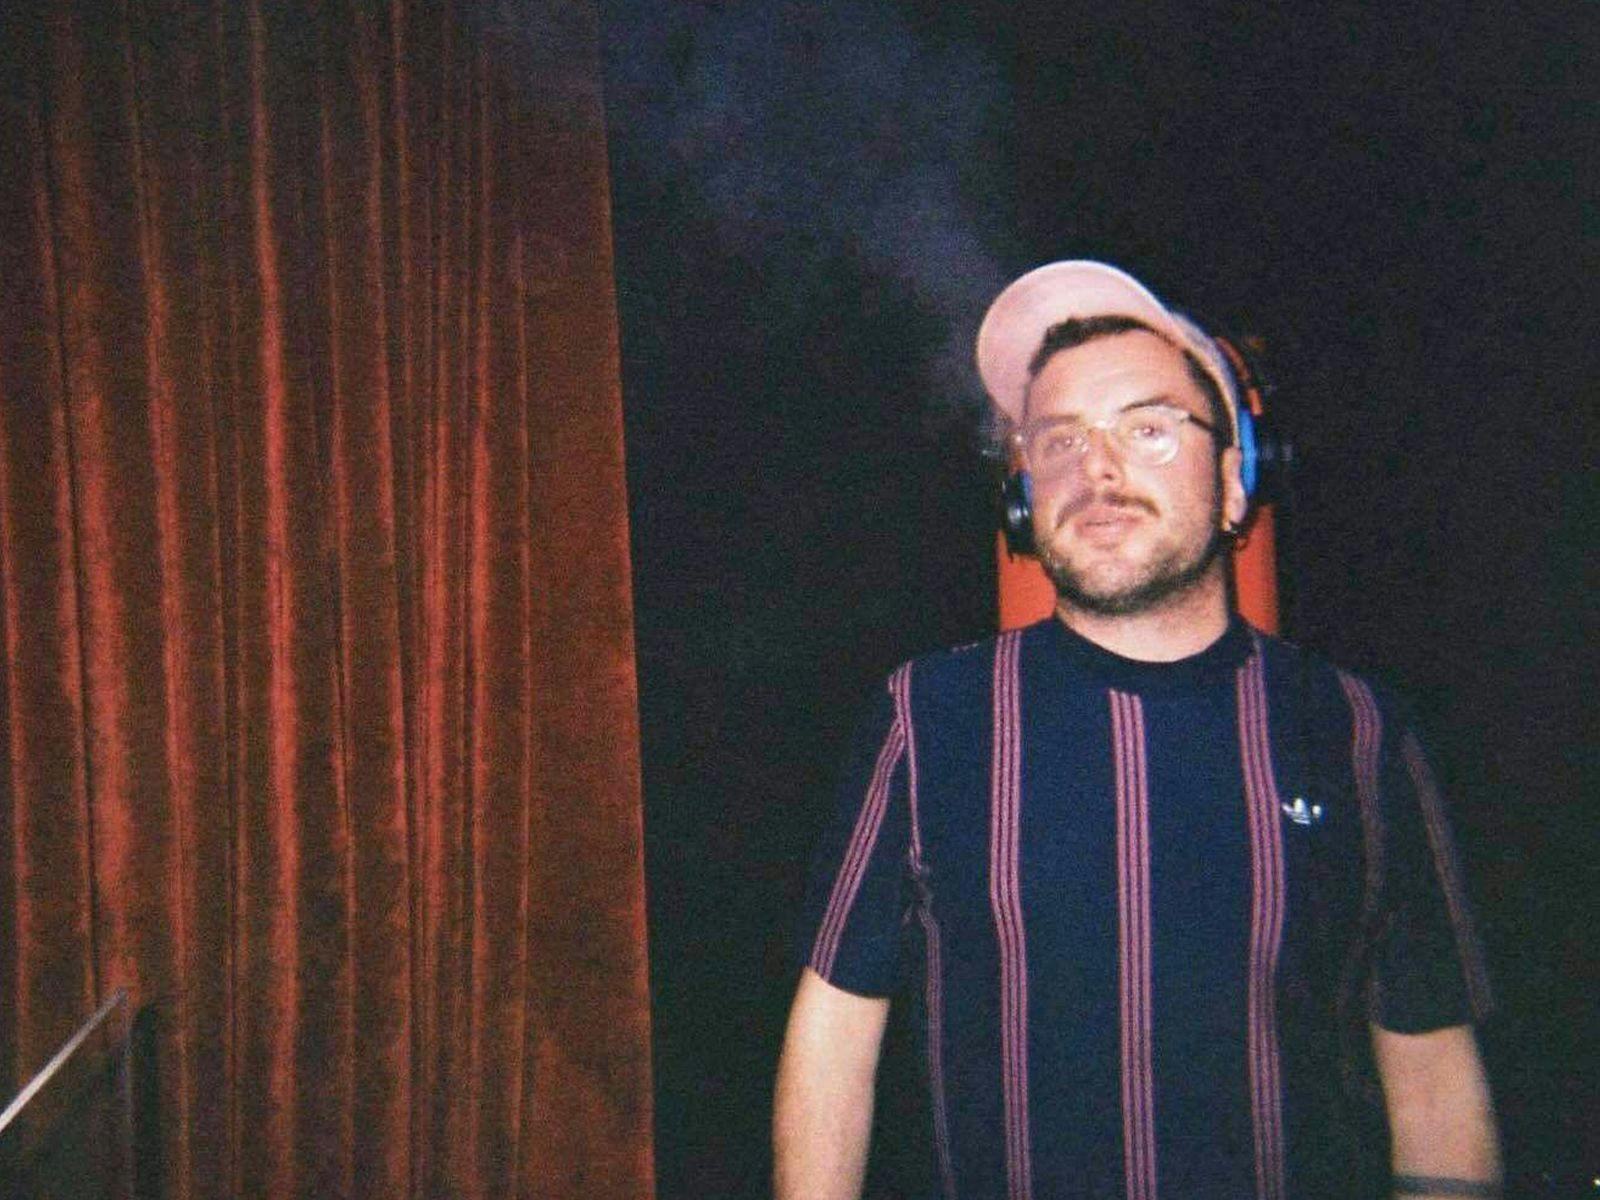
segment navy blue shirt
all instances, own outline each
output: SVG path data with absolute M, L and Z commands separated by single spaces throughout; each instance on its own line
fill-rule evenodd
M 894 671 L 863 722 L 843 774 L 837 811 L 814 864 L 802 938 L 808 965 L 833 985 L 869 996 L 895 993 L 899 965 L 909 961 L 926 1052 L 931 1140 L 940 1195 L 971 1197 L 1298 1197 L 1316 1193 L 1315 1173 L 1340 1168 L 1325 1143 L 1329 1106 L 1358 1058 L 1367 1019 L 1410 1033 L 1482 1018 L 1491 1003 L 1444 815 L 1420 746 L 1391 702 L 1364 682 L 1236 622 L 1205 652 L 1172 664 L 1139 663 L 1108 653 L 1051 619 L 976 645 L 915 660 Z

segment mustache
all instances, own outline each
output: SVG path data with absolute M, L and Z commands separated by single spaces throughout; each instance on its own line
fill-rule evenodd
M 1154 502 L 1145 497 L 1125 492 L 1088 493 L 1064 505 L 1058 514 L 1056 524 L 1058 528 L 1086 509 L 1095 506 L 1136 509 L 1147 513 L 1152 516 L 1159 516 L 1159 511 Z

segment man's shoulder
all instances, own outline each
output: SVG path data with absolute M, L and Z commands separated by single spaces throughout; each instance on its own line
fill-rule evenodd
M 1041 622 L 1018 629 L 1004 631 L 974 640 L 920 654 L 902 663 L 897 669 L 911 675 L 920 683 L 954 680 L 979 675 L 986 677 L 992 674 L 997 651 L 1003 646 L 1021 645 L 1031 639 L 1031 633 L 1048 622 Z
M 1264 631 L 1246 622 L 1254 648 L 1260 653 L 1269 672 L 1282 672 L 1310 673 L 1331 677 L 1342 673 L 1342 669 L 1318 652 L 1279 635 Z
M 1409 711 L 1403 699 L 1383 678 L 1381 673 L 1362 668 L 1352 668 L 1300 643 L 1253 629 L 1252 634 L 1262 653 L 1269 677 L 1288 687 L 1293 695 L 1300 695 L 1307 689 L 1325 692 L 1341 698 L 1341 707 L 1369 707 L 1389 718 L 1404 718 Z
M 1007 662 L 1024 662 L 1047 649 L 1048 639 L 1042 634 L 1049 624 L 1048 620 L 916 655 L 900 663 L 885 679 L 885 691 L 899 703 L 909 702 L 914 711 L 928 716 L 971 711 L 991 712 L 998 670 Z

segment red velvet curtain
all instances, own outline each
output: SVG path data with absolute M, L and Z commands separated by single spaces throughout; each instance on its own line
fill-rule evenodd
M 581 0 L 481 4 L 73 0 L 6 6 L 0 221 L 0 697 L 6 737 L 0 803 L 0 1087 L 23 1082 L 113 987 L 126 984 L 156 1033 L 140 1073 L 152 1102 L 140 1173 L 148 1192 L 176 1197 L 631 1197 L 651 1194 L 648 1030 L 636 706 L 616 336 L 594 8 Z

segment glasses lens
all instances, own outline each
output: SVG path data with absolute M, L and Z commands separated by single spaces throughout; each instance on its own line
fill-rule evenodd
M 1086 426 L 1076 421 L 1063 421 L 1044 425 L 1031 432 L 1026 438 L 1025 451 L 1028 467 L 1035 478 L 1049 478 L 1071 470 L 1082 455 L 1087 434 Z
M 1116 425 L 1116 434 L 1121 447 L 1131 456 L 1148 465 L 1159 465 L 1169 461 L 1174 456 L 1178 446 L 1179 430 L 1183 417 L 1170 409 L 1152 406 L 1127 410 L 1121 414 Z

